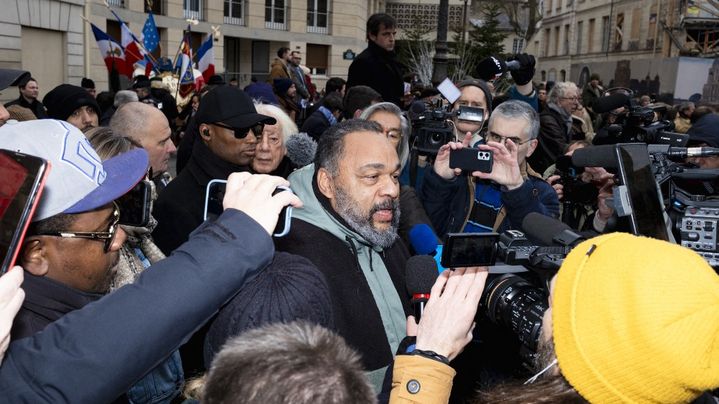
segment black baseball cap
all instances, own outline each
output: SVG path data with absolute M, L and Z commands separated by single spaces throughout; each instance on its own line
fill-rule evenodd
M 17 85 L 31 77 L 30 76 L 30 73 L 26 71 L 22 70 L 10 69 L 0 69 L 0 91 L 8 87 L 8 86 Z
M 199 125 L 203 123 L 207 124 L 220 123 L 236 129 L 248 128 L 253 126 L 258 123 L 270 124 L 275 124 L 276 120 L 270 116 L 258 114 L 250 96 L 243 91 L 235 87 L 229 86 L 218 86 L 210 91 L 202 97 L 200 103 L 196 116 L 196 121 Z

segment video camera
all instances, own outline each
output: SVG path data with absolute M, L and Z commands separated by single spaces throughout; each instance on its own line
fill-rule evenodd
M 623 107 L 628 110 L 619 115 L 616 122 L 599 131 L 592 142 L 597 145 L 640 142 L 650 144 L 667 144 L 682 147 L 688 143 L 688 135 L 674 132 L 674 125 L 671 121 L 657 118 L 666 115 L 666 107 L 660 106 L 652 107 L 648 106 L 644 107 L 638 104 L 633 98 L 634 92 L 627 88 L 618 87 L 607 90 L 604 96 L 596 100 L 592 110 L 598 113 L 609 113 Z
M 423 155 L 436 155 L 440 147 L 451 141 L 456 141 L 452 121 L 455 117 L 460 120 L 482 123 L 485 119 L 483 110 L 479 108 L 466 106 L 460 106 L 457 111 L 448 111 L 449 107 L 442 106 L 441 101 L 436 104 L 431 105 L 431 109 L 425 111 L 416 115 L 412 121 L 412 148 Z

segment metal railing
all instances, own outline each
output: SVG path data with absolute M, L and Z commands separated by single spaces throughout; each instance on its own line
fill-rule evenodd
M 124 0 L 107 0 L 107 3 L 111 6 L 120 7 L 124 8 Z
M 325 34 L 329 34 L 330 18 L 330 11 L 324 12 L 312 11 L 308 10 L 307 19 L 307 33 Z M 324 20 L 324 26 L 320 23 Z
M 183 0 L 183 10 L 184 18 L 188 19 L 203 20 L 203 15 L 202 11 L 203 7 L 203 3 L 202 0 Z
M 289 11 L 287 6 L 281 7 L 277 7 L 273 5 L 271 6 L 265 6 L 265 28 L 269 29 L 278 30 L 287 30 L 287 22 Z
M 225 0 L 224 19 L 224 23 L 228 24 L 245 26 L 245 17 L 247 14 L 248 0 L 242 0 L 238 2 L 237 0 Z M 239 7 L 239 13 L 236 12 Z

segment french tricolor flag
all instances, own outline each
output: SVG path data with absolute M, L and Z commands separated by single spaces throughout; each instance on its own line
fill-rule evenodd
M 206 41 L 204 41 L 198 50 L 197 54 L 198 66 L 198 70 L 201 71 L 205 82 L 208 82 L 210 77 L 215 74 L 214 56 L 213 43 L 213 35 L 209 33 Z
M 122 21 L 121 26 L 121 40 L 125 55 L 125 61 L 128 71 L 133 72 L 135 63 L 145 58 L 144 55 L 134 36 L 131 32 L 126 24 Z

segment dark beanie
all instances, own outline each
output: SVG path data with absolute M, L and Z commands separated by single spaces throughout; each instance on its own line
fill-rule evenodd
M 328 287 L 323 275 L 310 261 L 303 257 L 277 251 L 271 264 L 263 270 L 252 280 L 246 283 L 240 290 L 219 312 L 209 329 L 204 344 L 204 356 L 205 364 L 208 369 L 214 357 L 221 349 L 227 340 L 245 331 L 267 324 L 279 322 L 290 322 L 297 319 L 303 319 L 328 328 L 332 328 L 332 303 Z
M 100 115 L 100 109 L 94 97 L 87 92 L 84 88 L 68 84 L 61 84 L 46 94 L 42 101 L 47 110 L 49 118 L 61 120 L 66 120 L 74 111 L 83 106 L 89 106 L 94 109 L 98 116 Z
M 273 81 L 275 92 L 280 95 L 285 95 L 293 83 L 292 79 L 286 78 L 278 78 Z
M 488 110 L 491 114 L 493 107 L 493 99 L 491 91 L 489 87 L 485 81 L 480 79 L 466 79 L 461 81 L 456 85 L 460 89 L 467 86 L 474 86 L 480 88 L 483 92 L 485 96 Z
M 88 78 L 82 78 L 81 83 L 81 87 L 87 89 L 93 89 L 95 88 L 95 84 L 93 80 Z

